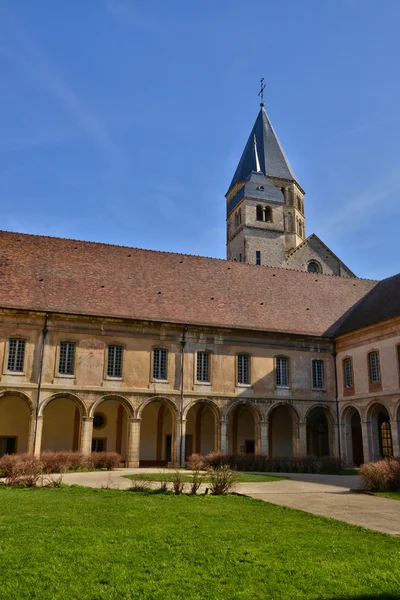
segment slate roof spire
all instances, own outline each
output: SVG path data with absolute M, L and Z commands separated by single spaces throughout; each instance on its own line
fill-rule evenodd
M 264 108 L 264 104 L 262 101 L 260 105 L 260 110 L 242 155 L 229 188 L 229 189 L 236 183 L 246 180 L 252 171 L 261 171 L 265 176 L 275 178 L 283 179 L 297 182 L 297 179 L 275 131 Z

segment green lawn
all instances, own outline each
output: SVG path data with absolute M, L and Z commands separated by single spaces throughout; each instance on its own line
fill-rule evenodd
M 122 491 L 64 487 L 59 489 L 20 489 L 0 488 L 0 599 L 5 600 L 82 600 L 119 599 L 161 600 L 174 598 L 199 600 L 288 599 L 340 599 L 367 596 L 371 598 L 399 598 L 400 560 L 400 539 L 244 497 L 180 496 L 145 494 Z
M 174 472 L 167 472 L 163 473 L 144 473 L 125 475 L 124 477 L 129 479 L 141 481 L 153 481 L 157 482 L 162 481 L 171 482 L 174 478 Z M 272 482 L 287 479 L 287 477 L 278 476 L 273 476 L 260 474 L 237 472 L 238 482 Z M 192 482 L 192 475 L 182 470 L 182 480 L 186 482 Z M 210 478 L 206 476 L 202 482 L 206 483 L 210 482 Z
M 387 498 L 395 499 L 396 500 L 400 500 L 400 492 L 385 492 L 381 493 L 376 493 L 375 495 Z

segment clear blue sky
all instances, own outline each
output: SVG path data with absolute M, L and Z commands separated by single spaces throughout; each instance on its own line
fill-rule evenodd
M 399 0 L 204 0 L 197 2 L 172 0 L 63 0 L 0 0 L 0 228 L 225 258 L 225 194 L 259 108 L 257 95 L 260 77 L 264 76 L 267 84 L 265 100 L 267 110 L 306 195 L 307 235 L 314 232 L 361 277 L 382 278 L 400 271 L 399 232 L 400 206 L 400 149 Z

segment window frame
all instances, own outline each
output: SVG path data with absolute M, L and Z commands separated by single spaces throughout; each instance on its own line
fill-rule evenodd
M 168 382 L 169 370 L 169 351 L 167 348 L 160 346 L 156 346 L 152 348 L 151 369 L 151 381 L 164 383 Z M 163 351 L 166 353 L 165 362 L 165 378 L 159 378 L 154 376 L 155 360 L 155 351 Z
M 59 341 L 57 349 L 56 362 L 55 366 L 56 370 L 55 376 L 62 378 L 75 378 L 76 354 L 77 346 L 77 342 L 73 340 L 64 339 Z M 61 352 L 61 344 L 69 344 L 73 345 L 74 349 L 73 354 L 73 358 L 72 373 L 64 373 L 60 372 Z
M 107 344 L 106 350 L 105 371 L 105 379 L 119 381 L 123 380 L 124 362 L 125 345 L 116 342 Z M 108 366 L 109 368 L 109 349 L 112 347 L 116 347 L 121 348 L 121 374 L 117 376 L 118 375 L 109 375 Z
M 205 350 L 198 350 L 195 352 L 194 371 L 194 380 L 196 384 L 201 385 L 211 385 L 212 377 L 212 352 Z M 208 356 L 208 380 L 202 380 L 198 379 L 198 358 L 199 354 L 203 354 Z
M 251 371 L 252 367 L 251 353 L 241 352 L 236 354 L 236 362 L 235 360 L 236 366 L 235 381 L 237 387 L 251 387 L 252 383 L 252 375 Z M 248 362 L 248 366 L 247 370 L 248 376 L 248 382 L 239 382 L 239 361 L 241 357 L 247 358 Z
M 380 361 L 380 354 L 378 349 L 372 348 L 367 353 L 367 361 L 368 377 L 369 387 L 370 391 L 382 390 L 382 375 Z M 372 380 L 371 357 L 375 353 L 377 357 L 377 362 L 378 380 Z
M 7 343 L 6 350 L 4 358 L 5 358 L 4 363 L 4 373 L 8 375 L 12 375 L 17 376 L 25 375 L 26 367 L 26 362 L 27 338 L 19 336 L 11 336 L 7 338 Z M 10 342 L 14 340 L 17 342 L 23 342 L 24 346 L 23 355 L 22 366 L 22 370 L 13 370 L 9 369 L 10 346 Z
M 256 256 L 255 263 L 257 266 L 261 266 L 261 252 L 260 250 L 256 250 Z
M 311 376 L 312 390 L 319 391 L 325 391 L 326 389 L 326 377 L 325 360 L 320 358 L 313 358 L 311 361 Z M 321 363 L 322 367 L 322 386 L 317 386 L 313 384 L 315 384 L 314 377 L 314 363 L 315 363 L 317 362 Z
M 344 395 L 352 395 L 354 392 L 354 376 L 353 361 L 353 357 L 351 356 L 345 356 L 342 360 L 342 367 L 343 387 L 343 391 Z M 346 361 L 350 361 L 350 367 L 351 385 L 347 386 L 346 383 Z
M 278 389 L 289 389 L 290 387 L 290 359 L 288 356 L 284 355 L 278 355 L 274 357 L 275 369 L 275 387 Z M 287 364 L 286 369 L 286 378 L 287 380 L 285 384 L 280 383 L 279 385 L 278 382 L 278 361 L 280 361 L 281 360 L 285 360 Z

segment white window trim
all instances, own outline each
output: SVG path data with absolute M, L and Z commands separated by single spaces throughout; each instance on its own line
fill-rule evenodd
M 75 340 L 67 339 L 59 340 L 56 349 L 56 354 L 54 368 L 54 378 L 61 379 L 75 379 L 77 354 L 78 342 Z M 74 374 L 64 374 L 59 372 L 60 355 L 61 343 L 70 343 L 75 345 L 74 366 Z
M 323 392 L 327 391 L 326 390 L 326 362 L 324 359 L 318 358 L 313 358 L 311 361 L 311 387 L 312 391 Z M 321 387 L 314 387 L 313 366 L 313 361 L 316 360 L 322 361 L 323 365 L 323 386 Z
M 28 347 L 28 339 L 25 337 L 17 335 L 11 335 L 7 338 L 6 342 L 4 355 L 3 368 L 3 375 L 19 376 L 20 377 L 26 375 L 27 351 Z M 12 371 L 8 370 L 9 345 L 10 339 L 21 340 L 25 342 L 23 369 L 22 371 Z
M 212 359 L 213 353 L 210 351 L 206 349 L 200 349 L 195 352 L 194 369 L 194 381 L 195 385 L 210 386 L 212 385 Z M 198 353 L 207 353 L 209 356 L 209 381 L 201 381 L 197 379 L 197 357 Z
M 104 380 L 117 381 L 123 381 L 124 367 L 126 347 L 124 344 L 117 342 L 111 342 L 107 344 L 105 349 L 104 372 Z M 108 351 L 110 346 L 118 346 L 122 348 L 121 372 L 121 376 L 108 376 Z
M 235 365 L 235 386 L 238 388 L 251 388 L 252 386 L 252 356 L 250 353 L 244 352 L 240 352 L 236 354 Z M 238 367 L 239 361 L 239 356 L 247 356 L 249 359 L 249 383 L 240 383 L 238 379 L 239 371 Z
M 152 347 L 151 354 L 150 377 L 150 381 L 156 383 L 169 383 L 170 366 L 169 361 L 170 363 L 170 354 L 169 349 L 159 345 Z M 154 350 L 166 350 L 166 374 L 167 378 L 163 379 L 155 378 L 153 374 L 154 374 Z

